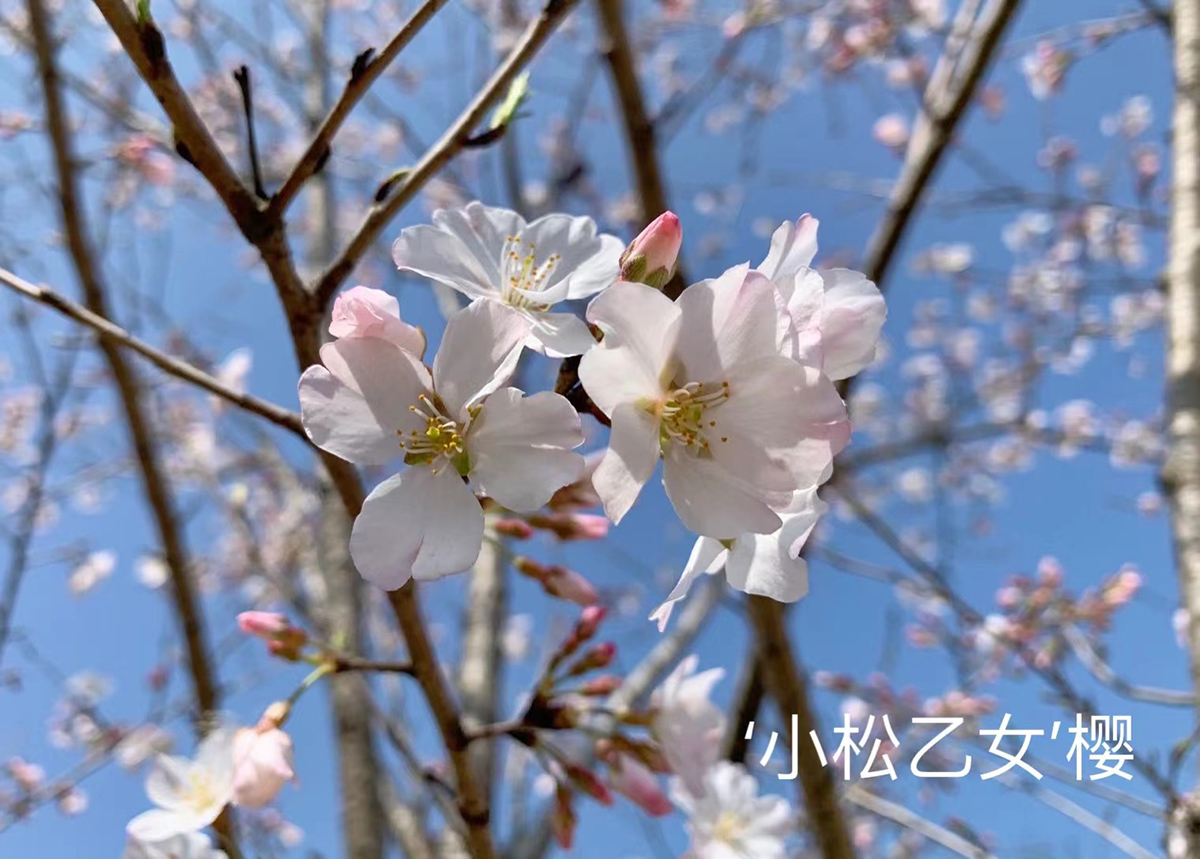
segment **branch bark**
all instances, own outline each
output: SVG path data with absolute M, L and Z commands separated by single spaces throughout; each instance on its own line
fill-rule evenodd
M 1173 12 L 1174 43 L 1175 99 L 1173 118 L 1173 169 L 1167 285 L 1167 457 L 1162 476 L 1171 511 L 1172 533 L 1182 601 L 1188 616 L 1188 649 L 1193 687 L 1200 698 L 1200 7 L 1193 3 L 1178 3 Z M 1180 828 L 1189 842 L 1187 856 L 1200 856 L 1200 839 L 1194 809 L 1188 809 L 1193 818 Z

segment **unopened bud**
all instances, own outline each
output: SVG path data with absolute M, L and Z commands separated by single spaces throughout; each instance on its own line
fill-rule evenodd
M 591 696 L 602 696 L 609 695 L 616 691 L 621 685 L 621 678 L 615 675 L 608 674 L 600 676 L 589 680 L 580 687 L 579 692 L 584 695 Z
M 529 523 L 522 519 L 512 518 L 504 518 L 496 521 L 493 526 L 497 535 L 519 540 L 529 539 L 534 535 L 534 530 Z
M 607 786 L 594 772 L 587 768 L 576 763 L 567 763 L 565 767 L 567 775 L 574 786 L 591 796 L 605 806 L 612 805 L 614 800 Z
M 302 629 L 291 626 L 286 617 L 282 614 L 258 611 L 240 613 L 237 618 L 238 625 L 242 632 L 266 639 L 269 652 L 281 658 L 293 661 L 299 660 L 303 648 L 307 642 L 307 633 Z
M 588 649 L 570 669 L 567 676 L 578 676 L 590 671 L 607 667 L 614 660 L 616 653 L 616 645 L 611 642 L 603 642 Z
M 663 288 L 674 275 L 682 241 L 682 231 L 678 217 L 668 210 L 660 215 L 643 230 L 626 249 L 620 259 L 620 278 L 626 281 L 642 283 L 657 289 Z

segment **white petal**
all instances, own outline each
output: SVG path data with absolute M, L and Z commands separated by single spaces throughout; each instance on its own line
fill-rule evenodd
M 765 277 L 742 264 L 728 270 L 719 278 L 696 283 L 685 289 L 678 301 L 681 311 L 680 335 L 677 353 L 683 367 L 683 377 L 688 381 L 721 381 L 729 368 L 777 353 L 778 310 L 773 286 Z
M 817 238 L 818 220 L 808 215 L 804 215 L 794 224 L 785 221 L 774 233 L 768 254 L 758 269 L 771 280 L 775 281 L 793 276 L 800 268 L 810 266 L 817 251 Z
M 413 358 L 390 342 L 372 338 L 337 340 L 322 347 L 321 354 L 326 367 L 316 366 L 308 368 L 300 379 L 299 390 L 303 424 L 310 439 L 321 448 L 351 462 L 362 464 L 384 464 L 399 454 L 397 431 L 416 429 L 415 417 L 409 408 L 429 385 L 428 372 Z
M 195 757 L 195 765 L 203 770 L 220 793 L 227 799 L 231 794 L 234 775 L 233 730 L 222 727 L 211 731 L 199 744 Z
M 467 442 L 472 478 L 483 492 L 507 508 L 522 512 L 533 511 L 547 503 L 555 491 L 577 480 L 583 474 L 584 458 L 573 450 L 584 442 L 579 415 L 565 398 L 552 392 L 542 392 L 526 398 L 515 388 L 503 388 L 488 397 L 469 429 Z
M 201 828 L 212 822 L 200 820 L 193 814 L 159 809 L 152 809 L 133 818 L 127 825 L 126 832 L 139 841 L 150 843 L 161 842 L 183 833 Z
M 642 488 L 652 475 L 659 457 L 659 430 L 657 418 L 632 404 L 626 403 L 618 406 L 613 413 L 609 446 L 592 476 L 592 484 L 602 501 L 605 512 L 614 523 L 618 523 L 632 506 Z
M 810 268 L 802 268 L 793 278 L 775 281 L 777 302 L 779 306 L 779 353 L 807 365 L 820 367 L 822 363 L 822 334 L 820 326 L 825 300 L 825 284 L 820 274 Z
M 146 780 L 145 787 L 148 798 L 157 806 L 166 809 L 175 809 L 185 801 L 181 791 L 187 782 L 192 762 L 185 758 L 163 755 L 158 755 Z
M 782 602 L 794 602 L 808 593 L 808 570 L 806 561 L 799 553 L 821 517 L 828 509 L 826 504 L 818 498 L 816 488 L 806 490 L 796 492 L 787 508 L 779 513 L 783 523 L 780 530 L 771 535 L 747 534 L 736 539 L 725 565 L 726 576 L 731 586 L 746 593 L 767 596 Z
M 528 345 L 552 358 L 558 358 L 581 355 L 596 343 L 586 323 L 576 315 L 569 313 L 536 313 L 531 316 L 532 326 Z
M 514 372 L 521 352 L 522 344 L 530 329 L 530 321 L 514 308 L 491 301 L 477 301 L 454 314 L 447 323 L 433 366 L 434 386 L 453 418 L 463 420 L 468 406 L 505 384 Z
M 521 233 L 522 240 L 535 248 L 536 258 L 540 261 L 555 253 L 560 256 L 557 266 L 545 288 L 556 296 L 554 300 L 583 298 L 594 294 L 615 282 L 619 268 L 619 258 L 625 245 L 620 239 L 610 235 L 597 235 L 596 223 L 589 217 L 575 217 L 563 214 L 549 214 L 530 223 Z
M 417 226 L 404 229 L 393 246 L 393 258 L 399 269 L 411 271 L 457 289 L 473 299 L 500 296 L 502 281 L 500 263 L 506 238 L 519 233 L 524 227 L 524 221 L 515 213 L 508 210 L 485 207 L 476 202 L 461 209 L 438 210 L 433 216 L 433 226 Z
M 776 354 L 758 361 L 737 366 L 728 375 L 728 399 L 705 411 L 704 420 L 710 424 L 704 428 L 713 457 L 722 467 L 751 485 L 764 490 L 789 493 L 801 485 L 813 485 L 821 471 L 827 467 L 835 451 L 830 441 L 846 418 L 845 409 L 832 386 L 816 369 L 802 366 Z
M 675 603 L 686 596 L 695 580 L 702 574 L 712 574 L 720 570 L 726 562 L 727 549 L 717 540 L 702 536 L 696 540 L 687 563 L 676 585 L 664 601 L 650 616 L 651 620 L 657 621 L 659 632 L 664 632 Z
M 587 351 L 581 361 L 579 375 L 585 389 L 599 408 L 610 417 L 618 404 L 644 398 L 657 398 L 662 392 L 662 375 L 666 371 L 678 337 L 680 308 L 660 292 L 642 284 L 619 282 L 607 289 L 590 303 L 587 312 L 588 320 L 602 329 L 606 335 L 601 343 Z
M 830 269 L 822 272 L 825 294 L 820 328 L 825 372 L 833 380 L 840 380 L 856 374 L 872 362 L 887 313 L 883 298 L 876 286 L 861 273 L 845 269 Z
M 691 455 L 677 445 L 673 445 L 664 458 L 664 482 L 668 496 L 685 526 L 697 534 L 723 539 L 733 538 L 745 532 L 770 533 L 779 528 L 781 523 L 777 514 L 756 494 L 712 460 Z
M 350 543 L 351 556 L 362 577 L 385 590 L 396 590 L 411 578 L 430 579 L 466 570 L 476 562 L 482 543 L 484 522 L 482 510 L 477 500 L 456 472 L 447 467 L 436 475 L 427 467 L 415 467 L 384 481 L 369 495 L 353 525 Z

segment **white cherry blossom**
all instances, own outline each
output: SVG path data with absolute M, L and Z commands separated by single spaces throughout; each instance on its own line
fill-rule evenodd
M 878 288 L 861 273 L 841 268 L 816 270 L 810 267 L 817 250 L 817 219 L 805 214 L 795 223 L 785 222 L 774 233 L 768 254 L 757 269 L 775 285 L 781 310 L 778 341 L 781 354 L 820 368 L 831 380 L 838 381 L 858 373 L 873 361 L 886 314 L 886 306 Z
M 583 457 L 572 450 L 583 442 L 579 417 L 565 398 L 548 391 L 529 396 L 504 385 L 513 372 L 526 332 L 520 319 L 495 302 L 476 302 L 454 315 L 448 323 L 431 370 L 395 343 L 372 337 L 339 340 L 321 347 L 322 366 L 310 367 L 299 381 L 303 423 L 311 439 L 321 448 L 354 463 L 382 465 L 403 454 L 408 469 L 380 483 L 367 498 L 351 532 L 350 551 L 359 572 L 370 582 L 392 590 L 413 578 L 431 579 L 468 569 L 477 559 L 483 536 L 483 511 L 468 483 L 509 509 L 526 512 L 544 505 L 556 490 L 576 480 L 584 469 Z
M 146 782 L 146 793 L 157 808 L 142 813 L 129 822 L 126 833 L 135 841 L 154 844 L 209 826 L 232 799 L 234 784 L 233 736 L 231 731 L 219 729 L 210 733 L 199 745 L 194 760 L 160 754 Z
M 777 796 L 758 796 L 758 782 L 740 765 L 721 760 L 705 772 L 703 793 L 699 794 L 674 786 L 672 798 L 688 818 L 687 827 L 691 840 L 688 859 L 740 859 L 747 856 L 756 859 L 787 859 L 785 840 L 795 830 L 795 816 L 786 800 Z
M 433 224 L 405 228 L 393 246 L 393 259 L 398 267 L 449 286 L 474 300 L 491 300 L 520 321 L 527 346 L 555 358 L 582 354 L 594 341 L 583 321 L 573 314 L 550 310 L 558 302 L 589 297 L 615 282 L 624 243 L 615 236 L 598 233 L 593 219 L 552 213 L 528 223 L 515 212 L 474 202 L 461 209 L 440 209 L 432 215 Z
M 724 676 L 724 669 L 716 668 L 697 673 L 698 657 L 691 655 L 683 659 L 652 695 L 651 705 L 655 715 L 652 728 L 668 765 L 686 790 L 698 796 L 703 793 L 705 773 L 720 757 L 726 722 L 724 711 L 710 700 L 712 689 Z
M 160 842 L 149 843 L 129 838 L 121 859 L 227 859 L 227 854 L 213 846 L 208 836 L 200 832 L 186 832 Z
M 592 478 L 609 517 L 619 523 L 653 473 L 660 455 L 665 461 L 663 480 L 670 500 L 686 526 L 698 534 L 729 539 L 748 531 L 771 534 L 783 524 L 774 507 L 784 508 L 796 489 L 813 486 L 827 473 L 832 457 L 848 441 L 849 427 L 844 405 L 829 379 L 818 370 L 778 354 L 776 333 L 780 324 L 774 288 L 766 277 L 744 265 L 727 270 L 720 278 L 693 284 L 674 303 L 658 291 L 639 284 L 617 283 L 592 301 L 587 318 L 606 333 L 603 340 L 582 357 L 578 376 L 595 404 L 613 421 L 609 447 Z
M 729 585 L 744 593 L 770 597 L 781 602 L 795 602 L 808 594 L 808 566 L 800 553 L 820 518 L 829 507 L 817 497 L 816 487 L 794 493 L 791 503 L 778 512 L 783 523 L 780 529 L 770 534 L 745 533 L 732 540 L 723 541 L 702 536 L 697 539 L 679 582 L 650 618 L 658 623 L 660 632 L 665 629 L 675 603 L 683 599 L 701 574 L 718 574 L 723 568 Z

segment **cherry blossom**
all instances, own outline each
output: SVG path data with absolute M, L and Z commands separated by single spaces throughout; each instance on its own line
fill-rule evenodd
M 744 593 L 767 596 L 782 602 L 795 602 L 808 593 L 808 564 L 799 554 L 828 506 L 818 498 L 816 488 L 794 493 L 791 503 L 778 512 L 783 524 L 780 529 L 770 534 L 745 533 L 728 542 L 702 536 L 696 542 L 679 581 L 665 600 L 649 617 L 658 623 L 660 632 L 665 629 L 675 603 L 685 597 L 700 574 L 715 574 L 723 569 L 729 585 Z
M 684 790 L 696 796 L 704 794 L 705 773 L 720 757 L 726 721 L 723 711 L 710 700 L 712 689 L 724 676 L 724 669 L 716 668 L 697 673 L 698 657 L 691 655 L 682 660 L 651 697 L 651 706 L 655 716 L 652 728 L 670 769 L 678 778 Z
M 329 332 L 333 337 L 346 339 L 368 337 L 384 339 L 419 357 L 423 356 L 427 340 L 422 330 L 401 320 L 398 300 L 382 290 L 356 286 L 337 296 L 332 310 Z
M 795 829 L 794 814 L 785 799 L 773 796 L 759 797 L 757 781 L 740 765 L 721 760 L 705 773 L 702 792 L 674 789 L 671 796 L 688 817 L 687 828 L 691 838 L 689 856 L 695 859 L 729 859 L 733 857 L 754 857 L 758 859 L 786 859 L 785 840 Z
M 775 334 L 780 327 L 774 289 L 765 276 L 743 265 L 728 270 L 720 278 L 691 285 L 674 304 L 657 290 L 621 281 L 596 298 L 588 308 L 588 319 L 606 332 L 603 341 L 583 355 L 578 376 L 597 407 L 612 419 L 610 445 L 592 478 L 609 517 L 619 523 L 649 479 L 660 456 L 665 460 L 664 483 L 670 500 L 686 526 L 698 534 L 729 539 L 747 531 L 770 533 L 782 526 L 774 507 L 783 507 L 795 489 L 816 485 L 848 438 L 849 428 L 843 403 L 827 376 L 777 353 Z
M 583 442 L 580 419 L 566 399 L 549 391 L 526 396 L 514 387 L 502 387 L 512 373 L 528 330 L 521 317 L 508 313 L 500 303 L 479 301 L 458 312 L 448 323 L 431 371 L 409 352 L 377 337 L 340 339 L 321 348 L 322 366 L 310 367 L 302 376 L 299 387 L 303 421 L 310 438 L 323 449 L 357 464 L 385 464 L 403 452 L 408 469 L 382 482 L 367 498 L 353 526 L 350 548 L 355 564 L 366 580 L 388 589 L 398 588 L 411 578 L 430 579 L 465 570 L 475 562 L 483 540 L 483 510 L 464 478 L 508 509 L 528 512 L 545 504 L 558 489 L 576 480 L 584 469 L 583 457 L 572 450 Z
M 756 269 L 771 281 L 777 291 L 777 302 L 781 308 L 778 339 L 780 354 L 820 368 L 831 380 L 838 381 L 860 372 L 874 360 L 881 330 L 886 318 L 886 306 L 877 288 L 861 273 L 846 269 L 815 270 L 810 267 L 817 252 L 818 219 L 806 214 L 794 223 L 785 221 L 773 234 L 768 255 Z
M 227 859 L 226 853 L 214 847 L 206 834 L 193 831 L 177 835 L 163 841 L 150 843 L 130 837 L 121 859 Z
M 198 746 L 194 760 L 160 754 L 146 782 L 147 795 L 157 808 L 142 813 L 129 822 L 127 830 L 132 839 L 153 844 L 206 827 L 214 821 L 233 797 L 234 777 L 233 734 L 228 730 L 219 729 L 210 733 Z
M 294 777 L 293 760 L 293 744 L 290 736 L 275 723 L 265 718 L 261 724 L 253 728 L 242 728 L 235 733 L 233 741 L 233 754 L 235 770 L 233 784 L 233 800 L 237 805 L 255 808 L 265 805 L 275 797 L 283 786 Z
M 594 341 L 585 324 L 575 314 L 550 311 L 560 301 L 591 297 L 615 281 L 624 244 L 613 235 L 599 234 L 593 219 L 552 213 L 529 223 L 513 211 L 472 202 L 462 209 L 444 209 L 434 212 L 431 225 L 419 225 L 404 229 L 392 247 L 393 259 L 398 267 L 451 287 L 474 300 L 495 302 L 513 317 L 527 346 L 555 358 L 582 354 Z

